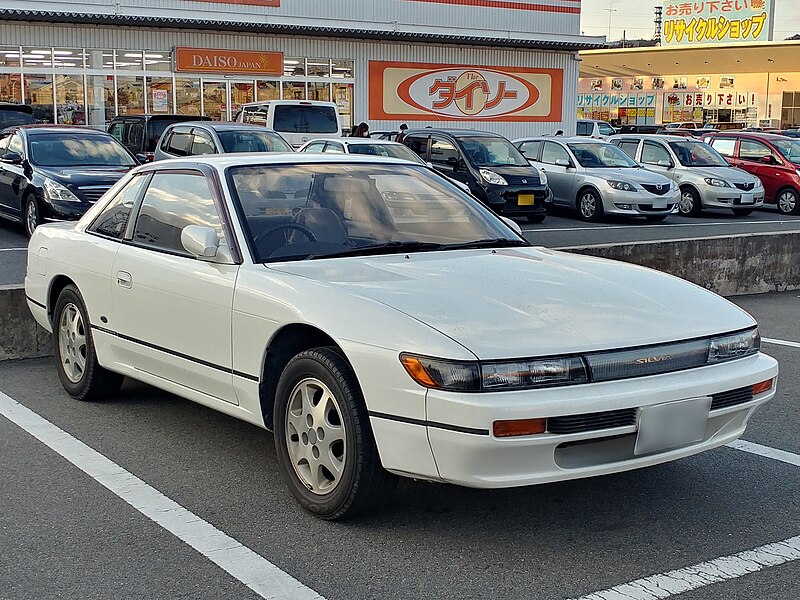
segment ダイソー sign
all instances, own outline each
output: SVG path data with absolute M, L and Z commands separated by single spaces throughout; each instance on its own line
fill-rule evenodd
M 279 75 L 283 75 L 283 54 L 278 52 L 240 51 L 183 47 L 176 47 L 174 52 L 175 70 L 179 72 Z
M 563 84 L 563 71 L 558 69 L 535 69 L 369 61 L 369 118 L 377 120 L 430 120 L 434 118 L 443 120 L 488 121 L 537 121 L 556 122 L 561 120 L 561 100 Z
M 697 44 L 751 42 L 772 40 L 773 34 L 775 0 L 665 0 L 663 8 L 662 46 L 683 46 Z

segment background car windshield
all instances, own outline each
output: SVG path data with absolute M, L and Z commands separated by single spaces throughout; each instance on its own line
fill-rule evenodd
M 414 152 L 404 145 L 384 144 L 368 144 L 359 143 L 348 145 L 350 154 L 356 154 L 380 156 L 409 160 L 418 163 L 424 164 L 424 161 Z
M 67 133 L 33 135 L 30 140 L 31 154 L 31 163 L 42 166 L 132 166 L 137 163 L 121 144 L 109 136 L 85 134 L 78 135 Z
M 631 168 L 638 167 L 638 164 L 620 149 L 616 146 L 610 143 L 592 143 L 568 144 L 568 146 L 575 156 L 579 164 L 586 168 Z
M 680 142 L 670 142 L 669 145 L 677 157 L 681 165 L 689 167 L 726 167 L 730 166 L 722 156 L 715 150 L 703 142 L 685 141 Z
M 487 239 L 506 239 L 518 242 L 519 238 L 487 209 L 465 193 L 422 166 L 394 164 L 385 165 L 336 163 L 314 163 L 297 165 L 260 165 L 228 168 L 228 182 L 238 203 L 249 237 L 250 244 L 257 261 L 293 260 L 352 252 L 362 255 L 371 253 L 369 248 L 387 244 L 458 244 Z
M 325 106 L 301 105 L 279 105 L 274 106 L 274 113 L 273 128 L 278 132 L 301 133 L 336 133 L 340 131 L 336 112 L 333 107 Z
M 771 140 L 774 146 L 780 151 L 783 156 L 794 164 L 800 164 L 800 141 L 794 140 Z
M 228 153 L 249 152 L 293 152 L 292 147 L 278 135 L 267 131 L 248 131 L 231 130 L 227 131 L 218 131 L 218 135 L 220 139 L 224 152 Z
M 600 135 L 604 135 L 609 136 L 617 134 L 612 126 L 606 123 L 602 122 L 598 124 L 598 130 Z
M 35 120 L 32 114 L 15 110 L 10 110 L 0 109 L 0 129 L 7 127 L 19 125 L 33 124 Z
M 501 166 L 529 166 L 528 162 L 511 142 L 501 137 L 478 136 L 474 137 L 464 137 L 458 138 L 465 151 L 468 159 L 473 166 L 478 167 Z

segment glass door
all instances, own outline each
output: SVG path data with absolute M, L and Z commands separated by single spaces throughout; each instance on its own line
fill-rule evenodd
M 227 81 L 209 80 L 203 79 L 202 85 L 203 115 L 207 116 L 216 121 L 229 120 L 228 109 Z
M 233 81 L 229 82 L 230 90 L 229 96 L 230 114 L 229 119 L 233 119 L 238 111 L 241 105 L 247 103 L 255 101 L 255 82 L 251 80 L 249 81 Z

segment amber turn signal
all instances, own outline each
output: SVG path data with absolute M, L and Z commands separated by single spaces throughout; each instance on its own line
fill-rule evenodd
M 752 390 L 754 396 L 761 394 L 768 391 L 772 388 L 772 379 L 770 379 L 753 385 Z
M 401 355 L 401 361 L 406 370 L 415 381 L 424 386 L 434 388 L 438 387 L 435 382 L 417 357 L 409 355 Z
M 495 421 L 493 424 L 493 432 L 495 437 L 506 437 L 530 435 L 544 433 L 546 430 L 546 419 L 543 418 L 539 419 L 533 419 L 511 420 Z

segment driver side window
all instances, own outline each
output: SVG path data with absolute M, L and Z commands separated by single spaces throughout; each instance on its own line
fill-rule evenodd
M 555 165 L 557 160 L 570 160 L 568 153 L 561 145 L 554 142 L 545 141 L 543 148 L 541 162 L 546 164 Z
M 441 139 L 432 138 L 431 143 L 430 160 L 434 165 L 452 170 L 458 163 L 460 156 L 458 149 L 448 141 Z
M 643 148 L 642 153 L 641 162 L 645 164 L 656 165 L 670 164 L 672 162 L 669 152 L 660 144 L 652 142 L 645 142 Z

